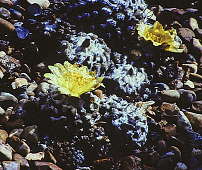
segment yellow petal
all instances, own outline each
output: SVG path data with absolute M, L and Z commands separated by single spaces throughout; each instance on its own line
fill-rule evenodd
M 177 33 L 175 29 L 165 30 L 164 29 L 162 25 L 157 21 L 156 21 L 153 26 L 142 23 L 138 24 L 138 26 L 137 28 L 139 36 L 144 38 L 145 40 L 150 41 L 152 42 L 154 46 L 159 46 L 164 45 L 165 47 L 164 49 L 167 51 L 180 53 L 183 52 L 183 49 L 180 49 L 180 43 L 176 41 Z
M 63 63 L 65 64 L 64 65 L 57 63 L 53 66 L 49 66 L 49 70 L 50 69 L 52 73 L 47 73 L 43 75 L 50 80 L 49 81 L 49 82 L 57 86 L 59 91 L 63 94 L 64 94 L 76 97 L 80 97 L 81 94 L 91 91 L 97 88 L 103 84 L 101 83 L 103 79 L 102 77 L 97 78 L 95 77 L 96 73 L 94 72 L 89 72 L 88 68 L 85 66 L 80 67 L 76 64 L 71 64 L 67 61 Z

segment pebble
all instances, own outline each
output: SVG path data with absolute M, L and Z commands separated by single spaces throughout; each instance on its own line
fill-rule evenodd
M 36 90 L 38 86 L 37 83 L 31 83 L 26 90 L 28 96 L 29 95 L 34 95 L 34 90 Z
M 34 164 L 37 170 L 38 169 L 42 169 L 57 170 L 62 170 L 62 169 L 58 167 L 58 166 L 54 164 L 49 162 L 45 162 L 35 161 Z
M 5 144 L 7 139 L 8 138 L 8 134 L 7 131 L 6 131 L 2 129 L 0 129 L 0 140 L 4 142 Z
M 161 90 L 161 95 L 164 101 L 174 103 L 178 101 L 180 97 L 180 93 L 176 90 L 163 90 L 162 92 Z
M 198 28 L 195 30 L 196 37 L 199 39 L 201 39 L 202 37 L 202 29 Z
M 0 8 L 0 17 L 5 18 L 3 19 L 8 19 L 12 16 L 11 15 L 10 11 L 5 8 L 1 7 Z
M 0 28 L 1 32 L 4 32 L 9 33 L 14 31 L 15 29 L 14 25 L 8 21 L 2 18 L 0 18 Z
M 27 79 L 23 78 L 16 78 L 15 80 L 11 85 L 13 89 L 15 89 L 19 88 L 23 86 L 28 86 L 28 82 Z
M 175 162 L 181 161 L 182 157 L 182 154 L 179 148 L 175 146 L 171 146 L 170 149 L 174 154 L 175 156 L 174 160 L 177 161 Z
M 193 38 L 193 47 L 195 47 L 200 53 L 202 56 L 202 44 L 201 44 L 199 39 Z
M 130 170 L 135 169 L 133 170 L 138 170 L 142 169 L 140 165 L 141 165 L 141 159 L 135 156 L 131 155 L 132 156 L 128 156 L 122 159 L 120 163 L 120 170 Z
M 178 90 L 179 92 L 181 97 L 180 98 L 178 102 L 179 105 L 183 105 L 185 108 L 190 106 L 192 102 L 194 102 L 196 99 L 196 94 L 195 92 L 191 90 L 180 89 Z
M 13 152 L 11 147 L 9 146 L 11 145 L 0 143 L 0 160 L 3 161 L 7 161 L 8 159 L 8 161 L 12 160 L 12 152 Z
M 16 70 L 21 67 L 21 65 L 19 61 L 19 60 L 16 59 L 10 56 L 6 55 L 4 55 L 5 53 L 4 51 L 3 56 L 1 51 L 0 58 L 0 64 L 5 70 L 9 72 L 14 72 L 12 71 Z
M 167 150 L 167 145 L 165 140 L 160 140 L 156 143 L 158 143 L 157 146 L 157 150 L 160 155 L 163 155 Z
M 29 146 L 23 141 L 22 142 L 20 146 L 19 144 L 19 146 L 16 150 L 18 153 L 25 157 L 25 156 L 29 154 L 31 150 Z
M 188 69 L 190 69 L 188 70 L 192 73 L 197 73 L 198 69 L 198 64 L 196 63 L 192 63 L 190 64 L 182 64 L 182 66 Z
M 27 29 L 23 27 L 19 26 L 17 27 L 16 27 L 15 31 L 17 35 L 18 38 L 21 39 L 26 39 L 28 37 L 29 33 L 30 33 L 28 29 Z
M 195 34 L 191 29 L 187 28 L 179 28 L 178 31 L 178 35 L 184 40 L 188 42 L 192 42 L 191 41 L 195 36 Z
M 4 161 L 2 162 L 3 168 L 5 170 L 20 170 L 20 163 L 16 161 Z
M 150 151 L 152 152 L 145 152 L 147 153 L 143 154 L 143 158 L 142 158 L 144 163 L 147 165 L 152 166 L 156 166 L 156 163 L 159 161 L 160 157 L 159 153 L 155 151 Z
M 185 163 L 181 162 L 178 162 L 175 167 L 174 170 L 188 170 L 188 168 Z
M 167 158 L 163 158 L 158 161 L 157 166 L 157 170 L 161 170 L 165 169 L 166 166 L 166 170 L 173 170 L 174 165 L 174 161 L 173 161 L 172 157 L 165 157 Z
M 194 89 L 195 87 L 194 83 L 192 81 L 188 80 L 184 82 L 184 88 L 187 89 Z
M 189 76 L 190 80 L 192 80 L 194 82 L 202 82 L 202 75 L 194 73 L 190 73 Z
M 30 161 L 32 160 L 33 161 L 34 160 L 35 161 L 44 159 L 45 153 L 43 152 L 39 152 L 37 153 L 29 153 L 25 158 Z
M 20 137 L 20 136 L 23 131 L 23 129 L 13 129 L 9 134 L 9 136 L 10 138 L 14 136 Z
M 43 92 L 44 93 L 48 93 L 49 87 L 50 89 L 50 84 L 46 82 L 43 82 L 39 84 L 38 90 Z
M 189 24 L 190 28 L 194 31 L 194 30 L 199 28 L 197 20 L 194 18 L 189 18 Z
M 166 137 L 168 138 L 172 136 L 176 136 L 176 125 L 174 124 L 171 125 L 171 124 L 164 126 L 163 129 Z
M 23 139 L 25 139 L 30 145 L 34 144 L 32 145 L 37 145 L 38 143 L 38 135 L 36 133 L 38 127 L 35 125 L 31 126 L 27 126 L 23 131 L 24 132 L 22 132 L 20 137 Z
M 184 113 L 187 117 L 194 128 L 195 127 L 197 129 L 201 129 L 202 127 L 202 115 L 200 114 L 195 113 L 186 111 L 184 111 Z
M 16 136 L 13 136 L 8 138 L 8 142 L 16 151 L 17 152 L 23 156 L 25 156 L 29 153 L 30 153 L 31 150 L 29 146 L 22 140 Z
M 0 108 L 0 116 L 5 114 L 5 110 L 1 107 Z
M 0 67 L 0 78 L 1 80 L 4 76 L 4 73 L 2 69 Z
M 28 0 L 26 1 L 30 4 L 34 4 L 34 3 L 39 5 L 42 9 L 47 9 L 50 5 L 50 4 L 49 0 Z
M 28 6 L 27 11 L 29 14 L 30 15 L 34 17 L 40 16 L 42 12 L 42 11 L 41 7 L 37 4 L 35 3 L 33 4 Z
M 0 0 L 0 5 L 3 4 L 7 4 L 5 5 L 12 6 L 13 5 L 12 1 L 8 0 Z
M 192 110 L 198 113 L 202 113 L 202 101 L 196 101 L 192 103 Z
M 96 90 L 95 91 L 95 95 L 101 99 L 104 97 L 103 91 L 98 89 Z
M 13 154 L 13 160 L 19 162 L 20 163 L 20 167 L 25 170 L 26 169 L 30 169 L 30 167 L 28 162 L 24 157 L 23 158 L 20 154 L 17 153 Z
M 44 157 L 44 161 L 51 162 L 55 164 L 57 163 L 57 161 L 53 155 L 50 151 L 47 150 L 49 149 L 45 149 L 44 153 L 45 153 Z

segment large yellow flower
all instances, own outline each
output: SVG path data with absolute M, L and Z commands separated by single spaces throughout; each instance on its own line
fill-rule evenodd
M 70 64 L 67 60 L 63 65 L 59 63 L 54 64 L 54 66 L 49 66 L 49 70 L 50 69 L 52 73 L 46 73 L 44 76 L 49 79 L 49 82 L 57 86 L 59 91 L 63 94 L 70 95 L 68 96 L 80 97 L 81 94 L 91 91 L 103 84 L 101 83 L 103 79 L 102 77 L 96 78 L 95 76 L 95 72 L 89 72 L 88 68 L 85 66 L 79 67 L 79 66 L 75 64 Z
M 183 52 L 184 49 L 180 48 L 181 43 L 176 40 L 177 38 L 177 33 L 175 29 L 165 30 L 164 29 L 162 25 L 157 21 L 156 21 L 152 27 L 152 25 L 148 25 L 143 23 L 138 24 L 138 26 L 137 28 L 139 36 L 145 38 L 143 39 L 148 40 L 152 41 L 152 42 L 154 46 L 158 46 L 162 45 L 164 46 L 164 50 L 172 52 L 176 52 L 179 53 Z

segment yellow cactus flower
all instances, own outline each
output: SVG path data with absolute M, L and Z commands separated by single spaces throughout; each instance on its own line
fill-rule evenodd
M 175 29 L 165 30 L 164 29 L 162 25 L 157 21 L 156 21 L 152 27 L 152 25 L 148 25 L 143 23 L 138 24 L 138 26 L 137 28 L 139 36 L 144 38 L 144 39 L 148 41 L 148 40 L 152 41 L 152 42 L 154 46 L 158 46 L 163 45 L 164 49 L 164 50 L 172 52 L 180 53 L 183 52 L 184 49 L 180 48 L 181 43 L 177 41 L 176 42 L 177 37 L 177 33 Z
M 101 83 L 103 79 L 102 77 L 96 78 L 95 76 L 95 72 L 89 72 L 88 68 L 86 66 L 82 66 L 80 67 L 76 64 L 72 64 L 67 61 L 63 65 L 59 63 L 54 64 L 54 66 L 50 66 L 48 67 L 51 71 L 53 73 L 46 73 L 44 76 L 49 79 L 48 81 L 53 84 L 57 86 L 59 91 L 63 94 L 70 95 L 68 96 L 80 97 L 81 94 L 91 91 L 99 87 L 99 86 L 103 84 Z

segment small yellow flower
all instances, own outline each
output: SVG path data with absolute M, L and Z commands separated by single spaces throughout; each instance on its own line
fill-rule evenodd
M 63 94 L 70 95 L 68 96 L 80 97 L 81 94 L 91 91 L 99 87 L 99 86 L 103 84 L 101 83 L 103 79 L 102 77 L 96 78 L 95 76 L 95 72 L 89 72 L 88 68 L 85 66 L 79 67 L 79 66 L 75 64 L 70 64 L 67 60 L 63 65 L 59 63 L 54 64 L 54 66 L 49 66 L 49 70 L 50 69 L 52 73 L 46 73 L 44 76 L 49 79 L 49 82 L 57 86 L 59 91 Z
M 179 53 L 183 52 L 184 49 L 180 48 L 181 43 L 177 41 L 176 42 L 177 37 L 177 33 L 175 29 L 165 30 L 164 29 L 162 25 L 157 21 L 156 21 L 152 27 L 152 25 L 148 25 L 143 23 L 138 24 L 138 26 L 137 28 L 139 36 L 144 38 L 144 39 L 148 41 L 148 40 L 152 41 L 152 42 L 154 46 L 158 46 L 162 45 L 166 48 L 163 48 L 167 51 Z

